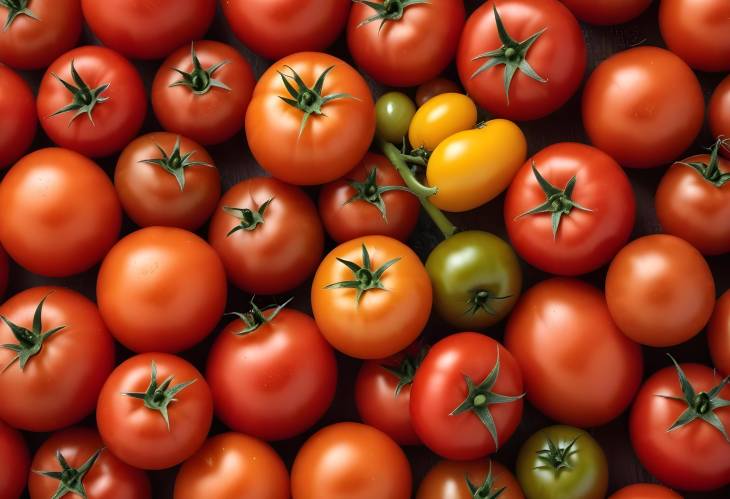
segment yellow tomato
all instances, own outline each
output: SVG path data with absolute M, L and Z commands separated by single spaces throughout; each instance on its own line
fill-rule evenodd
M 513 177 L 526 159 L 526 139 L 517 125 L 510 121 L 502 119 L 495 119 L 488 122 L 481 128 L 458 132 L 443 140 L 433 152 L 429 160 L 426 174 L 429 185 L 437 187 L 439 192 L 429 199 L 442 210 L 453 212 L 463 212 L 479 207 L 500 194 L 510 183 Z
M 468 96 L 457 93 L 444 93 L 436 96 L 428 100 L 418 109 L 413 117 L 408 131 L 410 144 L 414 148 L 422 147 L 429 151 L 433 151 L 444 139 L 458 132 L 474 128 L 477 118 L 477 112 L 476 105 Z

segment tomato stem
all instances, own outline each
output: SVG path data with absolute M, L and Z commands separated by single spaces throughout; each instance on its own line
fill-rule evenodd
M 56 459 L 61 467 L 61 471 L 54 471 L 32 470 L 36 474 L 59 481 L 59 484 L 53 497 L 64 497 L 68 494 L 72 494 L 77 495 L 85 499 L 87 496 L 83 481 L 87 474 L 94 465 L 104 448 L 99 448 L 78 468 L 71 467 L 64 457 L 60 450 L 56 450 Z

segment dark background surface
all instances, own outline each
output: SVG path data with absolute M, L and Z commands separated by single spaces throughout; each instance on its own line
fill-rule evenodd
M 608 27 L 583 26 L 589 58 L 586 76 L 603 60 L 615 52 L 641 44 L 663 46 L 657 23 L 657 1 L 642 16 L 624 25 Z M 631 483 L 654 481 L 637 461 L 628 438 L 627 413 L 608 425 L 590 430 L 606 452 L 610 469 L 609 493 Z M 582 88 L 565 106 L 547 118 L 520 124 L 528 139 L 529 155 L 551 144 L 563 141 L 588 142 L 580 119 L 580 98 Z M 339 380 L 335 402 L 317 426 L 300 437 L 273 445 L 290 467 L 298 449 L 308 436 L 322 426 L 339 421 L 358 421 L 353 392 L 354 381 L 360 362 L 338 354 Z M 263 173 L 251 156 L 241 133 L 225 144 L 207 148 L 221 171 L 224 189 L 245 178 Z M 649 170 L 628 170 L 637 198 L 637 218 L 633 237 L 661 231 L 653 208 L 653 195 L 665 167 Z M 645 377 L 668 365 L 667 351 L 683 362 L 711 363 L 704 332 L 687 343 L 666 350 L 644 347 Z M 94 299 L 97 267 L 87 272 L 70 278 L 56 279 L 35 276 L 12 264 L 8 296 L 30 287 L 43 284 L 66 285 Z M 480 209 L 451 217 L 460 228 L 486 230 L 507 238 L 502 219 L 503 195 Z M 523 419 L 516 433 L 494 457 L 512 469 L 520 446 L 531 434 L 552 422 L 526 403 Z M 219 10 L 207 37 L 235 45 L 252 64 L 257 77 L 272 63 L 253 54 L 235 39 Z M 424 214 L 409 242 L 423 260 L 442 237 Z M 423 475 L 439 458 L 424 447 L 406 448 L 414 474 L 414 494 Z M 150 473 L 156 499 L 171 498 L 177 468 Z M 718 296 L 730 287 L 730 256 L 708 258 L 715 277 Z M 203 343 L 181 354 L 203 371 L 208 351 L 220 327 Z M 424 334 L 429 343 L 457 331 L 433 317 Z M 245 311 L 249 296 L 231 287 L 227 310 Z M 707 99 L 724 74 L 697 73 Z M 294 308 L 309 312 L 309 282 L 295 291 Z M 525 289 L 549 276 L 523 263 Z M 136 63 L 148 89 L 160 62 Z M 686 498 L 730 498 L 730 486 L 712 493 L 686 494 Z M 706 125 L 690 152 L 695 153 L 713 142 Z M 351 62 L 342 36 L 328 51 Z M 606 268 L 582 278 L 602 289 Z M 34 451 L 48 435 L 25 433 L 26 439 Z M 160 129 L 150 108 L 142 133 Z M 43 72 L 25 72 L 24 76 L 36 91 Z M 500 324 L 486 331 L 489 335 L 501 340 L 504 327 Z M 40 130 L 33 148 L 52 145 Z M 112 176 L 116 157 L 99 161 Z M 81 44 L 98 43 L 86 27 Z M 386 90 L 368 80 L 376 98 Z M 122 233 L 129 233 L 136 228 L 127 218 Z M 212 433 L 227 431 L 220 422 L 215 420 Z M 466 0 L 469 13 L 482 1 Z M 119 361 L 132 354 L 118 346 Z M 445 73 L 458 82 L 453 66 Z M 83 423 L 94 425 L 93 415 Z M 208 232 L 205 226 L 199 233 L 204 238 Z M 314 197 L 318 191 L 314 188 L 309 190 Z M 327 250 L 335 245 L 329 240 Z

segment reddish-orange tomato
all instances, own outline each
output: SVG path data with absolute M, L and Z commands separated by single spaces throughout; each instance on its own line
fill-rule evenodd
M 725 157 L 730 158 L 730 75 L 723 79 L 714 91 L 708 105 L 708 117 L 711 131 L 713 136 L 725 139 L 723 146 L 720 151 Z
M 425 102 L 438 95 L 446 93 L 463 93 L 463 89 L 457 83 L 445 78 L 439 77 L 422 84 L 416 89 L 416 103 L 418 107 L 422 106 Z
M 708 328 L 708 338 L 710 351 L 715 367 L 726 375 L 730 375 L 730 290 L 728 290 L 718 299 L 711 319 Z
M 621 489 L 609 497 L 609 499 L 683 499 L 681 495 L 663 486 L 654 484 L 634 484 Z
M 28 449 L 20 433 L 0 420 L 0 497 L 9 498 L 15 498 L 20 497 L 26 484 L 30 461 Z
M 482 460 L 478 461 L 440 461 L 433 467 L 429 471 L 423 479 L 419 487 L 416 499 L 457 499 L 496 498 L 498 494 L 499 499 L 525 499 L 520 486 L 514 475 L 506 467 L 495 461 Z
M 603 25 L 611 25 L 624 23 L 638 16 L 648 8 L 653 0 L 561 0 L 573 13 L 579 19 L 590 24 Z
M 15 162 L 30 146 L 36 134 L 37 122 L 35 107 L 35 98 L 29 86 L 19 75 L 9 68 L 0 65 L 0 108 L 3 114 L 3 118 L 0 122 L 0 169 L 8 166 Z M 2 31 L 0 31 L 0 39 L 2 36 Z

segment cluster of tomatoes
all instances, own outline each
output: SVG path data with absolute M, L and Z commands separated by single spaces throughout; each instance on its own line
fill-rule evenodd
M 682 158 L 703 127 L 706 105 L 695 71 L 730 72 L 730 4 L 725 0 L 659 0 L 659 25 L 667 49 L 645 45 L 612 54 L 592 71 L 582 93 L 582 118 L 590 145 L 564 142 L 547 146 L 528 158 L 528 142 L 516 122 L 543 118 L 565 105 L 583 83 L 588 53 L 579 21 L 607 26 L 632 20 L 648 8 L 652 0 L 222 0 L 224 21 L 247 48 L 273 62 L 259 77 L 237 47 L 204 38 L 215 18 L 216 0 L 0 0 L 0 167 L 6 168 L 0 190 L 0 286 L 7 289 L 9 258 L 41 284 L 81 274 L 95 278 L 95 302 L 71 288 L 43 284 L 19 292 L 0 305 L 0 499 L 30 498 L 143 499 L 153 496 L 147 472 L 180 466 L 174 482 L 175 499 L 409 499 L 415 489 L 418 499 L 603 499 L 609 491 L 608 461 L 599 443 L 586 430 L 614 421 L 629 408 L 630 441 L 641 464 L 664 485 L 634 484 L 615 493 L 613 499 L 681 498 L 673 489 L 710 492 L 730 482 L 730 290 L 719 298 L 707 257 L 730 252 L 730 75 L 717 87 L 709 103 L 708 120 L 715 141 L 708 153 Z M 316 427 L 336 399 L 339 368 L 347 357 L 361 360 L 354 384 L 340 378 L 338 398 L 354 401 L 362 423 L 336 422 L 311 434 L 298 450 L 290 471 L 270 443 L 292 439 Z M 653 199 L 663 233 L 631 239 L 639 202 L 624 169 L 668 166 Z M 667 357 L 665 367 L 645 378 L 643 349 L 682 345 L 706 330 L 714 367 Z M 214 152 L 224 142 L 247 147 L 268 176 L 247 177 L 224 191 Z M 521 444 L 514 473 L 488 457 L 503 448 L 520 426 L 526 402 L 559 425 L 544 427 Z M 457 229 L 445 213 L 469 212 L 499 202 L 509 242 L 489 231 Z M 423 209 L 443 236 L 424 261 L 408 245 Z M 401 446 L 423 445 L 442 459 L 414 487 L 411 467 Z M 354 65 L 323 51 L 344 31 Z M 375 100 L 363 73 L 385 87 L 417 87 L 415 97 L 393 90 Z M 551 276 L 523 292 L 522 262 Z M 130 59 L 158 60 L 149 90 Z M 311 316 L 280 298 L 306 288 Z M 604 291 L 575 278 L 607 266 Z M 32 457 L 20 432 L 50 433 Z M 15 70 L 44 70 L 35 93 Z M 39 125 L 56 146 L 29 151 Z M 160 131 L 141 135 L 149 100 Z M 449 330 L 437 342 L 423 334 L 431 320 Z M 244 310 L 230 310 L 230 292 L 252 296 Z M 101 43 L 77 47 L 84 22 Z M 115 157 L 113 180 L 94 160 Z M 454 60 L 461 85 L 440 76 Z M 214 417 L 229 431 L 210 436 Z M 501 343 L 490 334 L 506 319 Z M 302 186 L 319 186 L 317 204 Z M 190 354 L 203 346 L 203 363 Z M 95 413 L 95 425 L 77 426 Z M 125 216 L 137 227 L 127 234 Z

